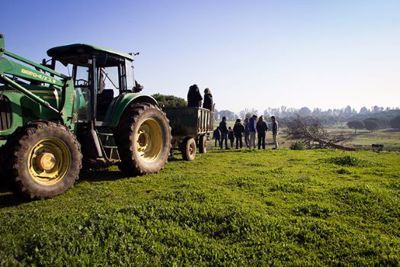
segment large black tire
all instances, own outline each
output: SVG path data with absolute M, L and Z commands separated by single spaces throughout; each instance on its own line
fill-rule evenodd
M 206 153 L 207 151 L 206 147 L 207 145 L 207 136 L 205 135 L 201 135 L 199 138 L 199 153 Z
M 157 106 L 147 103 L 133 103 L 124 113 L 115 132 L 115 138 L 121 161 L 119 165 L 120 170 L 126 174 L 135 176 L 158 172 L 163 169 L 169 157 L 171 146 L 171 130 L 167 116 Z
M 10 157 L 6 164 L 8 169 L 10 169 L 12 177 L 15 179 L 15 189 L 24 196 L 31 199 L 39 199 L 50 198 L 63 193 L 72 187 L 79 176 L 82 165 L 82 156 L 79 143 L 74 135 L 65 126 L 51 122 L 43 122 L 30 123 L 18 131 L 9 139 L 10 144 Z
M 196 153 L 196 142 L 194 138 L 188 137 L 183 140 L 183 141 L 180 148 L 182 153 L 182 156 L 184 160 L 191 161 L 195 159 Z

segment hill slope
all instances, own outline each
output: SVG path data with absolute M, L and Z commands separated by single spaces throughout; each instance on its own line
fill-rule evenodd
M 0 194 L 0 265 L 107 265 L 171 265 L 175 263 L 195 265 L 264 265 L 268 264 L 285 265 L 334 265 L 338 264 L 369 265 L 373 264 L 396 265 L 400 264 L 400 153 L 345 152 L 324 150 L 306 151 L 226 151 L 214 151 L 200 156 L 193 162 L 174 160 L 159 174 L 133 178 L 119 178 L 120 173 L 114 170 L 84 174 L 80 182 L 70 191 L 55 199 L 25 203 L 19 203 L 16 197 L 6 192 Z

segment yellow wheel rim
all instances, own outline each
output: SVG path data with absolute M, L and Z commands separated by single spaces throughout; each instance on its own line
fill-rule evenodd
M 196 146 L 194 142 L 191 142 L 189 145 L 188 150 L 189 154 L 191 157 L 195 154 L 196 150 Z
M 155 161 L 161 152 L 163 147 L 162 130 L 158 122 L 151 118 L 144 121 L 140 126 L 137 133 L 136 147 L 136 151 L 139 156 L 144 160 L 150 162 Z
M 55 138 L 49 138 L 38 141 L 33 147 L 30 152 L 28 156 L 28 164 L 29 172 L 34 181 L 40 184 L 49 186 L 57 183 L 63 179 L 67 173 L 71 165 L 72 159 L 71 153 L 66 144 L 62 140 Z

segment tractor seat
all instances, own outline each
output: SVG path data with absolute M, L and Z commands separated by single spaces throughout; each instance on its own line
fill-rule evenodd
M 101 93 L 97 95 L 97 107 L 98 115 L 102 116 L 101 117 L 105 116 L 105 114 L 107 111 L 108 107 L 112 101 L 114 97 L 114 90 L 112 89 L 104 89 Z

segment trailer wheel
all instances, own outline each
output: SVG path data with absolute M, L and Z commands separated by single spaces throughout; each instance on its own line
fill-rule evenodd
M 199 138 L 199 153 L 206 153 L 207 139 L 206 135 L 201 135 Z
M 27 125 L 19 131 L 8 141 L 12 143 L 11 156 L 9 161 L 11 173 L 15 179 L 16 190 L 27 198 L 34 199 L 39 199 L 50 198 L 63 193 L 72 187 L 78 178 L 82 165 L 82 155 L 80 149 L 80 145 L 75 137 L 65 126 L 51 122 L 35 122 Z
M 159 172 L 165 165 L 168 159 L 171 147 L 171 129 L 166 115 L 157 107 L 148 103 L 137 103 L 128 108 L 123 115 L 115 132 L 115 138 L 121 160 L 119 167 L 122 171 L 128 175 L 140 175 Z
M 181 145 L 181 150 L 183 159 L 189 161 L 191 161 L 195 159 L 196 153 L 196 143 L 194 139 L 189 137 L 187 138 L 185 138 Z

